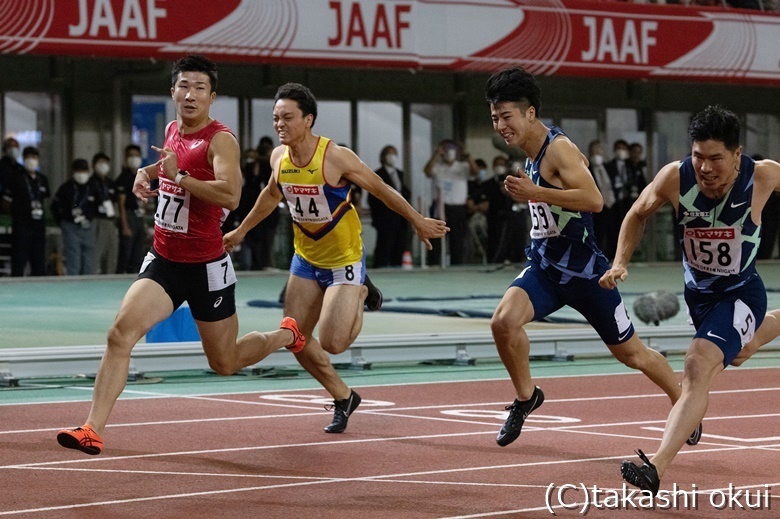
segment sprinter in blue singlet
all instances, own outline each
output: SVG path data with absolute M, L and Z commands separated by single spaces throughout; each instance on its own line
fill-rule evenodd
M 734 113 L 717 106 L 710 106 L 693 118 L 689 130 L 693 152 L 687 159 L 666 165 L 639 197 L 624 219 L 612 268 L 599 281 L 604 288 L 615 288 L 618 280 L 625 280 L 631 255 L 642 237 L 645 221 L 667 203 L 673 205 L 683 254 L 686 303 L 696 331 L 685 359 L 681 396 L 668 417 L 660 448 L 650 459 L 638 450 L 642 465 L 624 460 L 621 469 L 625 481 L 654 494 L 658 491 L 661 477 L 686 440 L 688 431 L 700 423 L 706 413 L 709 390 L 716 375 L 730 365 L 740 365 L 760 347 L 780 335 L 780 309 L 766 313 L 767 299 L 764 285 L 755 268 L 755 261 L 761 228 L 761 212 L 771 193 L 780 190 L 780 164 L 767 160 L 756 162 L 742 154 L 739 119 Z
M 495 130 L 509 146 L 519 148 L 529 157 L 525 172 L 515 171 L 505 179 L 505 188 L 515 201 L 528 203 L 532 216 L 531 239 L 526 266 L 509 287 L 494 314 L 491 327 L 499 354 L 513 382 L 518 397 L 507 408 L 509 415 L 496 440 L 499 445 L 506 446 L 518 437 L 526 417 L 543 403 L 544 394 L 532 381 L 529 362 L 530 342 L 522 326 L 533 320 L 540 320 L 566 305 L 578 310 L 594 328 L 616 358 L 631 368 L 640 370 L 666 393 L 674 404 L 680 395 L 678 379 L 663 356 L 644 345 L 636 334 L 619 292 L 599 287 L 599 278 L 609 267 L 608 259 L 599 251 L 593 232 L 592 213 L 602 210 L 602 197 L 588 169 L 585 157 L 558 127 L 548 128 L 539 118 L 541 91 L 533 75 L 519 67 L 494 74 L 487 82 L 486 96 Z M 699 441 L 700 429 L 693 426 L 689 440 L 693 445 Z

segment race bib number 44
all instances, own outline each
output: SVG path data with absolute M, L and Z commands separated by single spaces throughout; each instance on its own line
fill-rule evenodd
M 190 202 L 190 193 L 175 184 L 171 182 L 161 182 L 158 197 L 157 209 L 155 213 L 155 225 L 163 229 L 175 232 L 186 233 L 188 230 L 188 222 Z
M 331 221 L 332 215 L 328 204 L 323 185 L 305 185 L 285 184 L 283 187 L 283 192 L 289 207 L 292 219 L 297 222 L 306 223 L 321 223 Z
M 738 274 L 740 269 L 741 259 L 741 235 L 738 228 L 730 227 L 720 228 L 693 228 L 684 230 L 684 246 L 688 263 L 692 267 L 703 272 L 722 276 Z

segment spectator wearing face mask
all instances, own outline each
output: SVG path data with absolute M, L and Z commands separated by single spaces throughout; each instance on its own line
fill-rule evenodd
M 92 158 L 92 168 L 94 173 L 90 180 L 99 196 L 97 203 L 97 214 L 94 221 L 95 229 L 95 257 L 97 274 L 114 274 L 117 269 L 119 246 L 118 214 L 116 186 L 110 175 L 111 169 L 110 159 L 104 152 L 99 152 Z
M 62 184 L 56 192 L 51 205 L 54 218 L 60 225 L 62 233 L 63 253 L 65 264 L 65 271 L 67 275 L 89 275 L 95 273 L 95 228 L 93 221 L 97 215 L 100 196 L 90 178 L 89 163 L 84 159 L 75 159 L 71 167 L 71 178 Z
M 441 141 L 424 167 L 424 172 L 433 182 L 434 203 L 432 217 L 440 218 L 446 221 L 451 231 L 446 236 L 451 265 L 464 264 L 466 258 L 466 240 L 468 236 L 468 221 L 466 203 L 468 192 L 468 181 L 471 174 L 479 170 L 473 158 L 459 144 L 451 139 Z M 435 264 L 440 263 L 441 249 L 439 241 L 435 241 L 430 256 L 430 263 Z
M 119 222 L 119 252 L 116 273 L 138 273 L 147 248 L 146 241 L 145 205 L 131 192 L 137 171 L 142 165 L 143 160 L 140 147 L 134 144 L 126 146 L 123 167 L 115 185 L 117 195 Z
M 602 195 L 604 203 L 602 211 L 598 213 L 593 213 L 594 233 L 599 247 L 609 259 L 614 257 L 619 229 L 619 223 L 615 218 L 614 208 L 616 200 L 611 180 L 604 163 L 603 148 L 599 140 L 594 140 L 589 143 L 589 169 Z
M 377 231 L 376 245 L 373 257 L 373 267 L 401 266 L 404 252 L 409 250 L 410 231 L 408 223 L 405 218 L 387 207 L 380 199 L 369 193 L 368 202 L 373 226 Z M 404 172 L 398 168 L 398 151 L 393 145 L 387 145 L 380 152 L 380 166 L 375 172 L 385 183 L 397 191 L 409 202 L 411 196 L 411 191 L 404 182 Z
M 21 155 L 18 141 L 14 137 L 10 137 L 3 141 L 2 148 L 2 156 L 0 159 L 0 193 L 3 189 L 3 186 L 7 185 L 10 180 L 12 173 L 16 172 L 20 173 L 24 171 L 23 166 L 19 164 L 19 159 Z
M 478 168 L 477 172 L 473 173 L 468 182 L 468 192 L 467 205 L 468 223 L 470 234 L 467 244 L 467 251 L 466 258 L 469 263 L 482 261 L 487 262 L 487 246 L 488 242 L 487 219 L 486 215 L 489 208 L 489 203 L 483 186 L 490 182 L 493 172 L 483 159 L 479 158 L 474 161 Z
M 609 176 L 611 181 L 615 199 L 615 203 L 612 210 L 614 214 L 612 217 L 617 226 L 617 230 L 610 227 L 608 231 L 610 235 L 607 242 L 614 246 L 603 251 L 609 259 L 614 257 L 614 249 L 616 246 L 620 223 L 630 207 L 632 202 L 632 194 L 636 191 L 636 187 L 632 185 L 632 176 L 630 172 L 628 163 L 629 159 L 629 145 L 624 139 L 619 139 L 614 142 L 613 146 L 614 158 L 605 164 L 605 168 Z
M 12 276 L 24 276 L 28 265 L 32 276 L 41 276 L 46 274 L 46 253 L 45 200 L 51 195 L 47 177 L 39 171 L 39 150 L 33 147 L 26 147 L 23 153 L 24 167 L 12 169 L 2 190 L 3 206 L 11 212 L 12 230 Z

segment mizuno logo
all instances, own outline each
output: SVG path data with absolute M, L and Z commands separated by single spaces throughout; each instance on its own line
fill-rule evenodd
M 727 340 L 722 337 L 714 334 L 710 331 L 708 331 L 706 335 L 709 337 L 720 339 L 720 340 L 724 341 Z
M 306 170 L 310 172 L 310 174 L 314 174 L 318 169 L 319 168 L 315 168 L 313 169 L 308 169 Z
M 731 208 L 736 208 L 743 205 L 747 203 L 747 201 L 743 201 L 742 203 L 736 204 L 732 202 L 731 204 Z
M 220 305 L 223 300 L 222 296 L 218 297 L 213 306 L 216 308 Z

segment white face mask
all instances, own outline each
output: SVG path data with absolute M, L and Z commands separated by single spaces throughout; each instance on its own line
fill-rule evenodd
M 629 154 L 627 150 L 626 150 L 621 149 L 616 151 L 616 158 L 619 160 L 627 160 L 629 156 Z
M 495 176 L 500 176 L 506 173 L 507 169 L 505 166 L 497 166 L 494 168 L 494 172 Z
M 77 172 L 73 174 L 74 181 L 79 184 L 82 185 L 86 184 L 88 182 L 90 175 L 88 172 Z
M 392 153 L 385 155 L 385 163 L 389 166 L 394 167 L 396 163 L 397 159 L 397 155 Z
M 478 172 L 478 177 L 480 181 L 483 181 L 487 179 L 488 177 L 488 171 L 485 169 L 480 169 Z
M 19 147 L 11 147 L 7 149 L 7 152 L 8 156 L 17 161 L 20 155 L 20 151 Z
M 591 163 L 596 166 L 599 166 L 603 164 L 603 156 L 599 154 L 591 156 Z
M 39 160 L 34 158 L 28 158 L 24 160 L 24 165 L 26 170 L 30 172 L 35 172 L 38 170 L 39 164 Z
M 451 148 L 446 150 L 445 155 L 445 159 L 449 162 L 451 162 L 455 160 L 457 156 L 457 150 L 453 148 Z
M 109 173 L 110 169 L 110 165 L 106 162 L 99 162 L 99 163 L 95 165 L 95 171 L 98 175 L 105 176 Z
M 127 164 L 129 168 L 134 170 L 140 168 L 142 163 L 142 158 L 138 156 L 131 156 L 127 158 Z

